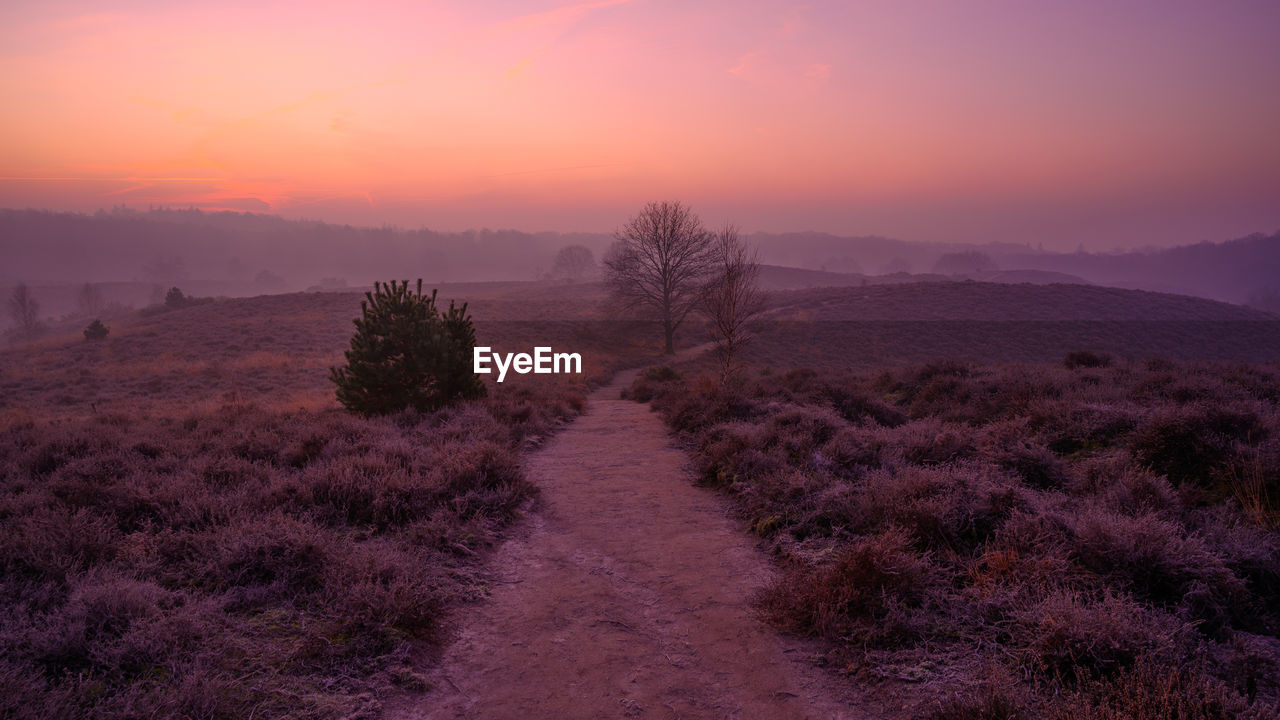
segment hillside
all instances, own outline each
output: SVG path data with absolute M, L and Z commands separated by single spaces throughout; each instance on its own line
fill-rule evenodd
M 90 344 L 79 335 L 84 320 L 62 322 L 54 334 L 33 344 L 0 350 L 0 414 L 12 419 L 95 415 L 118 408 L 144 408 L 157 413 L 184 412 L 195 406 L 219 407 L 225 403 L 250 399 L 274 407 L 317 410 L 336 407 L 327 369 L 342 362 L 363 295 L 356 292 L 325 292 L 230 298 L 147 317 L 128 311 L 105 321 L 112 331 L 105 341 Z M 584 370 L 593 380 L 617 365 L 617 351 L 648 353 L 643 336 L 628 322 L 600 322 L 599 286 L 548 286 L 529 283 L 472 283 L 440 286 L 439 300 L 447 306 L 450 299 L 467 300 L 480 343 L 508 351 L 525 351 L 537 344 L 572 349 L 584 355 Z
M 978 320 L 993 321 L 1026 320 L 1119 321 L 1226 321 L 1241 322 L 1278 320 L 1275 316 L 1246 307 L 1186 296 L 1103 287 L 1066 284 L 1037 285 L 970 282 L 927 282 L 872 286 L 864 288 L 828 288 L 776 293 L 773 300 L 775 316 L 822 320 Z
M 1190 294 L 1235 302 L 1243 302 L 1269 291 L 1278 290 L 1275 269 L 1280 267 L 1280 231 L 1270 236 L 1259 234 L 1223 242 L 1207 242 L 1165 249 L 1113 254 L 1080 253 L 1064 254 L 1011 254 L 1002 260 L 1005 267 L 1033 268 L 1075 274 L 1102 284 Z
M 190 210 L 115 211 L 86 214 L 0 209 L 0 251 L 7 262 L 0 269 L 0 290 L 22 281 L 34 287 L 46 315 L 58 316 L 75 308 L 75 293 L 83 282 L 103 283 L 106 301 L 137 305 L 174 284 L 198 295 L 247 295 L 316 288 L 356 287 L 404 271 L 434 281 L 531 280 L 544 276 L 560 247 L 584 244 L 600 258 L 612 241 L 612 234 L 497 231 L 438 232 L 427 229 L 374 228 L 288 220 L 268 215 Z M 1172 248 L 1119 253 L 1091 252 L 1058 253 L 1035 249 L 1029 244 L 920 243 L 881 237 L 849 237 L 806 232 L 748 235 L 766 266 L 761 276 L 768 288 L 784 289 L 940 280 L 950 276 L 988 282 L 1087 283 L 1187 294 L 1233 302 L 1246 302 L 1278 291 L 1273 269 L 1280 266 L 1280 233 Z M 965 268 L 977 257 L 983 266 Z
M 1082 285 L 1034 285 L 944 281 L 774 291 L 749 358 L 761 364 L 872 368 L 944 358 L 977 361 L 1058 361 L 1071 350 L 1090 349 L 1122 357 L 1280 361 L 1280 318 L 1250 308 L 1183 296 Z M 126 310 L 106 319 L 112 334 L 101 344 L 85 343 L 79 334 L 83 320 L 60 322 L 51 338 L 0 352 L 0 410 L 30 412 L 43 416 L 83 415 L 117 406 L 169 407 L 247 397 L 290 407 L 324 408 L 334 405 L 327 369 L 340 362 L 363 296 L 357 292 L 323 292 L 233 298 L 148 317 Z M 440 300 L 467 300 L 482 343 L 513 349 L 548 343 L 583 352 L 590 371 L 602 372 L 622 345 L 649 350 L 657 335 L 643 323 L 605 318 L 601 284 L 557 285 L 527 282 L 441 284 Z M 704 341 L 704 331 L 693 318 L 680 335 L 685 346 Z
M 1082 285 L 1048 285 L 947 282 L 804 290 L 773 293 L 771 307 L 749 356 L 758 364 L 872 368 L 945 358 L 972 361 L 1059 362 L 1067 352 L 1084 348 L 1129 358 L 1217 359 L 1265 362 L 1280 361 L 1280 317 L 1244 307 L 1192 297 Z
M 1005 282 L 1087 282 L 1121 287 L 1187 294 L 1233 302 L 1244 302 L 1278 289 L 1274 268 L 1280 267 L 1280 232 L 1271 235 L 1259 234 L 1221 242 L 1203 242 L 1191 245 L 1121 252 L 1053 252 L 1036 249 L 1029 244 L 967 244 L 919 243 L 879 237 L 843 237 L 819 233 L 755 234 L 749 239 L 759 247 L 764 262 L 844 273 L 863 273 L 871 275 L 932 272 L 942 256 L 957 253 L 980 253 L 993 263 L 998 270 L 964 273 L 972 279 Z

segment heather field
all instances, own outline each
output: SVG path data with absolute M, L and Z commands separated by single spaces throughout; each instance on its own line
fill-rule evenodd
M 631 398 L 651 402 L 693 456 L 698 481 L 730 495 L 743 523 L 770 548 L 785 571 L 757 600 L 760 613 L 779 628 L 825 640 L 824 662 L 857 683 L 875 683 L 907 716 L 947 718 L 1280 718 L 1280 410 L 1280 366 L 1269 364 L 1119 360 L 1090 352 L 1075 352 L 1055 364 L 979 364 L 944 361 L 867 373 L 757 367 L 725 386 L 694 364 L 652 367 L 628 390 Z
M 1280 385 L 1274 316 L 1210 301 L 1084 286 L 911 283 L 776 292 L 749 355 L 749 372 L 730 392 L 718 388 L 709 358 L 694 353 L 674 371 L 649 371 L 630 392 L 653 403 L 690 453 L 699 479 L 734 498 L 740 529 L 769 550 L 783 575 L 755 605 L 777 629 L 823 642 L 822 662 L 838 674 L 910 702 L 888 716 L 1152 718 L 1177 717 L 1267 717 L 1278 695 L 1280 548 L 1276 515 Z M 441 410 L 362 419 L 337 404 L 328 368 L 342 362 L 362 296 L 349 291 L 219 299 L 170 310 L 114 311 L 103 342 L 82 339 L 83 319 L 56 323 L 47 337 L 0 352 L 0 715 L 7 717 L 383 717 L 388 704 L 440 691 L 435 672 L 462 610 L 499 588 L 487 561 L 540 498 L 524 466 L 618 369 L 654 363 L 662 345 L 652 324 L 609 319 L 600 284 L 476 283 L 441 287 L 440 298 L 468 299 L 480 344 L 509 351 L 545 344 L 583 354 L 583 376 L 489 376 L 487 397 Z M 706 338 L 696 319 L 681 332 L 684 348 Z M 608 437 L 575 441 L 609 458 Z M 641 524 L 615 532 L 657 532 L 639 506 Z
M 220 407 L 223 403 L 248 400 L 288 409 L 320 410 L 337 407 L 327 368 L 340 363 L 353 329 L 351 319 L 360 314 L 360 292 L 292 294 L 226 299 L 169 312 L 125 311 L 103 319 L 112 330 L 104 342 L 87 344 L 80 335 L 86 320 L 74 319 L 59 323 L 49 337 L 0 353 L 0 409 L 6 423 L 19 419 L 83 418 L 115 408 L 131 412 L 168 413 Z M 535 342 L 570 347 L 584 355 L 584 382 L 595 383 L 611 374 L 621 351 L 647 352 L 644 336 L 630 323 L 600 321 L 600 289 L 575 286 L 550 287 L 528 283 L 475 283 L 441 286 L 439 296 L 446 305 L 450 298 L 468 301 L 480 343 L 511 351 L 529 349 Z
M 1122 358 L 1142 360 L 1152 358 L 1262 362 L 1280 360 L 1280 316 L 1246 307 L 1184 296 L 1083 285 L 1044 285 L 965 282 L 931 282 L 774 292 L 757 340 L 747 350 L 750 359 L 758 364 L 782 368 L 837 368 L 867 370 L 942 359 L 978 362 L 1055 362 L 1074 349 L 1088 348 Z
M 593 322 L 589 312 L 571 313 L 572 292 L 523 292 L 503 300 L 504 286 L 468 287 L 481 344 L 526 350 L 536 342 L 569 347 L 585 355 L 583 376 L 517 377 L 488 385 L 488 397 L 432 413 L 406 412 L 374 420 L 349 415 L 336 404 L 327 368 L 340 362 L 361 300 L 358 294 L 305 294 L 216 301 L 168 312 L 118 316 L 106 341 L 90 342 L 66 333 L 0 355 L 0 478 L 0 717 L 376 717 L 387 693 L 422 691 L 426 684 L 414 671 L 439 643 L 451 608 L 488 592 L 480 561 L 536 491 L 518 465 L 518 456 L 582 410 L 585 390 L 610 375 L 623 354 L 644 356 L 647 350 L 622 332 L 627 325 Z

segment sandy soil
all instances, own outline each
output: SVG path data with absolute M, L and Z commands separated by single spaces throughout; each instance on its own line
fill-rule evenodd
M 527 458 L 527 469 L 544 496 L 520 532 L 492 557 L 494 580 L 491 597 L 462 610 L 455 638 L 429 676 L 434 690 L 390 714 L 402 718 L 875 718 L 852 699 L 832 694 L 845 683 L 810 664 L 812 649 L 800 640 L 780 636 L 753 616 L 749 599 L 770 577 L 770 562 L 726 514 L 719 497 L 690 483 L 684 453 L 673 447 L 660 420 L 643 405 L 618 398 L 635 373 L 627 372 L 591 397 L 587 413 Z

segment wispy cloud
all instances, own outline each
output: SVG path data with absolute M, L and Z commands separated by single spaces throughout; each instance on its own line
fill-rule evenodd
M 765 50 L 754 50 L 739 57 L 735 65 L 727 70 L 730 74 L 739 75 L 744 75 L 763 58 L 765 57 Z
M 525 15 L 510 21 L 505 24 L 511 27 L 528 29 L 563 23 L 570 23 L 579 19 L 595 10 L 632 3 L 637 0 L 599 0 L 597 1 L 565 5 L 546 11 Z
M 480 176 L 485 179 L 536 174 L 540 174 L 564 172 L 579 170 L 594 169 L 612 167 L 616 167 L 617 164 L 608 163 L 604 164 L 579 165 L 564 167 L 544 168 L 510 172 Z
M 814 80 L 827 80 L 830 76 L 832 67 L 830 64 L 814 63 L 804 72 L 804 77 Z
M 506 75 L 508 79 L 514 79 L 522 75 L 527 68 L 533 63 L 533 56 L 530 56 L 523 58 L 506 70 Z
M 501 23 L 494 29 L 494 33 L 500 36 L 505 34 L 526 35 L 543 32 L 543 37 L 534 50 L 506 69 L 505 75 L 508 80 L 514 80 L 524 75 L 538 57 L 548 52 L 554 45 L 557 40 L 567 33 L 593 12 L 601 9 L 629 4 L 638 0 L 598 0 L 598 1 L 565 5 L 546 11 L 521 16 Z

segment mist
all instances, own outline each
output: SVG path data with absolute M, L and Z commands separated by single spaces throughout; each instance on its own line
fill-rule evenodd
M 77 296 L 85 282 L 98 285 L 106 305 L 128 308 L 157 304 L 172 286 L 194 296 L 246 296 L 304 291 L 353 292 L 390 277 L 421 277 L 431 283 L 524 282 L 537 284 L 598 281 L 598 263 L 614 240 L 611 232 L 573 233 L 483 229 L 458 232 L 344 225 L 250 213 L 163 209 L 141 211 L 118 207 L 89 214 L 26 210 L 0 210 L 0 252 L 7 261 L 0 270 L 0 287 L 30 285 L 46 317 L 58 317 L 77 310 Z M 1236 239 L 1130 252 L 1056 252 L 1028 242 L 930 243 L 875 236 L 841 236 L 816 232 L 756 233 L 747 236 L 766 266 L 765 281 L 776 289 L 896 282 L 971 280 L 1010 283 L 1081 283 L 1178 293 L 1269 308 L 1278 291 L 1271 269 L 1280 266 L 1280 235 L 1255 234 Z M 566 247 L 583 248 L 576 270 L 557 266 L 557 255 Z

